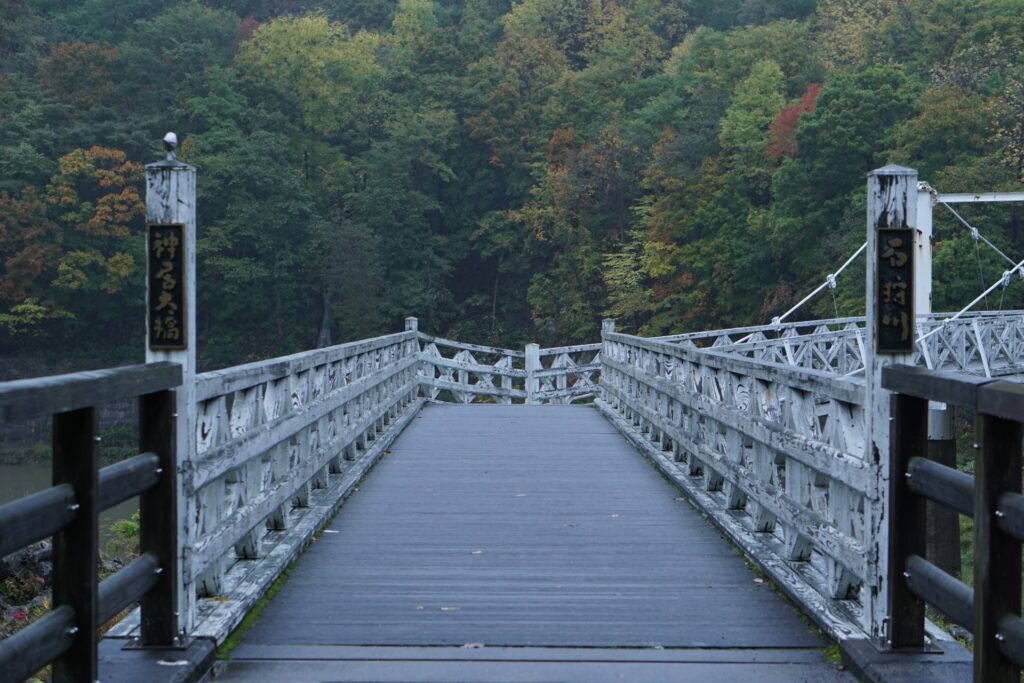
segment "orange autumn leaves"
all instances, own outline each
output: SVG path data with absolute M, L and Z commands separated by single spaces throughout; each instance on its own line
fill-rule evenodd
M 74 314 L 72 293 L 117 293 L 136 270 L 134 236 L 140 231 L 145 207 L 139 192 L 143 172 L 142 165 L 127 160 L 125 153 L 119 150 L 95 146 L 89 149 L 74 150 L 59 160 L 58 170 L 42 194 L 30 186 L 17 195 L 1 194 L 0 201 L 0 299 L 15 305 L 30 301 L 44 307 L 52 317 Z

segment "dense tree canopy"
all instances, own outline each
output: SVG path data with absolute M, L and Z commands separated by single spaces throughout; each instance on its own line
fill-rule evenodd
M 199 336 L 203 366 L 221 365 L 399 329 L 403 316 L 418 315 L 423 329 L 486 344 L 571 343 L 596 339 L 601 317 L 614 315 L 625 329 L 657 333 L 764 322 L 781 313 L 844 261 L 864 240 L 864 175 L 887 161 L 912 166 L 943 192 L 1019 189 L 1024 185 L 1024 19 L 1018 0 L 359 0 L 332 4 L 313 0 L 12 0 L 0 8 L 0 347 L 5 353 L 80 354 L 83 363 L 135 360 L 142 350 L 142 164 L 157 159 L 162 133 L 175 129 L 183 139 L 181 157 L 199 167 Z M 952 217 L 937 209 L 935 308 L 960 308 L 1007 267 Z M 1010 255 L 1019 258 L 1024 206 L 965 207 L 964 215 Z M 845 273 L 834 296 L 822 295 L 800 315 L 856 314 L 863 310 L 862 265 Z M 1016 280 L 987 306 L 1024 304 L 1024 285 Z M 114 346 L 108 329 L 128 331 Z

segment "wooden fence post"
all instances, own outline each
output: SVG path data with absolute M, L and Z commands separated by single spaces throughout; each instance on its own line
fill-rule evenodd
M 925 603 L 912 593 L 905 578 L 907 562 L 913 555 L 924 557 L 926 553 L 926 540 L 923 533 L 926 523 L 926 499 L 910 490 L 908 478 L 910 458 L 922 455 L 926 450 L 928 400 L 897 394 L 890 397 L 893 421 L 891 428 L 892 440 L 890 453 L 889 538 L 888 548 L 882 548 L 888 554 L 890 565 L 889 596 L 889 645 L 893 648 L 921 648 L 924 644 Z
M 57 683 L 72 683 L 97 681 L 98 600 L 97 573 L 98 543 L 98 466 L 96 408 L 89 407 L 53 415 L 53 485 L 70 484 L 74 490 L 74 520 L 54 537 L 53 558 L 54 569 L 52 602 L 54 609 L 67 605 L 74 610 L 73 644 L 53 665 L 53 680 Z
M 999 499 L 1004 492 L 1020 493 L 1022 482 L 1022 424 L 1014 420 L 983 414 L 980 404 L 976 419 L 976 448 L 974 506 L 975 563 L 974 582 L 974 681 L 988 683 L 1019 683 L 1020 669 L 1000 651 L 999 619 L 1006 614 L 1019 615 L 1021 604 L 1021 543 L 1001 529 L 997 522 Z
M 917 172 L 912 169 L 891 165 L 870 172 L 867 181 L 867 230 L 866 327 L 867 347 L 865 357 L 865 414 L 866 458 L 875 470 L 875 498 L 870 502 L 869 525 L 865 536 L 871 540 L 868 560 L 874 576 L 865 583 L 862 593 L 867 629 L 872 636 L 888 640 L 884 627 L 890 615 L 890 592 L 895 570 L 889 567 L 890 504 L 890 393 L 881 387 L 882 366 L 897 363 L 908 364 L 912 363 L 913 341 L 915 332 L 913 276 L 899 280 L 902 286 L 897 293 L 895 281 L 886 287 L 879 285 L 880 266 L 894 267 L 906 264 L 903 255 L 913 263 L 914 243 L 906 244 L 905 235 L 891 238 L 882 234 L 883 229 L 915 229 L 918 201 Z M 909 349 L 902 352 L 879 350 L 881 325 L 896 333 L 897 341 L 909 342 Z M 890 308 L 898 292 L 903 296 L 903 314 Z
M 161 570 L 156 586 L 141 599 L 141 642 L 143 646 L 172 646 L 178 637 L 178 620 L 175 616 L 178 606 L 180 583 L 178 561 L 178 509 L 176 439 L 174 413 L 176 409 L 175 392 L 168 390 L 141 396 L 139 400 L 139 436 L 140 452 L 153 452 L 159 457 L 160 476 L 156 485 L 140 495 L 140 553 L 154 553 Z
M 542 368 L 539 354 L 540 346 L 534 343 L 526 345 L 525 350 L 525 362 L 527 375 L 526 380 L 526 386 L 527 396 L 526 403 L 532 405 L 539 402 L 537 395 L 540 390 L 540 380 L 534 374 Z
M 183 637 L 193 630 L 195 615 L 195 592 L 187 555 L 195 539 L 188 521 L 194 517 L 194 503 L 192 494 L 193 458 L 196 448 L 196 421 L 197 409 L 195 397 L 196 351 L 196 255 L 195 248 L 196 226 L 196 169 L 177 160 L 172 150 L 164 161 L 146 165 L 146 220 L 149 225 L 182 225 L 180 245 L 173 245 L 181 251 L 183 285 L 180 289 L 180 300 L 172 303 L 181 306 L 184 330 L 180 333 L 184 348 L 168 349 L 154 330 L 151 290 L 163 286 L 161 260 L 167 252 L 156 254 L 148 241 L 147 266 L 147 333 L 146 362 L 170 361 L 182 365 L 182 384 L 176 392 L 174 419 L 177 487 L 177 530 L 176 573 L 178 581 L 175 631 Z

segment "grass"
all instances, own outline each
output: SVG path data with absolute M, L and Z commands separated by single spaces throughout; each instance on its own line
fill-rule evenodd
M 242 641 L 246 632 L 261 617 L 262 613 L 287 581 L 298 562 L 298 558 L 295 559 L 281 573 L 274 581 L 266 592 L 261 596 L 239 624 L 218 648 L 216 655 L 217 659 L 222 660 L 228 659 L 231 653 Z

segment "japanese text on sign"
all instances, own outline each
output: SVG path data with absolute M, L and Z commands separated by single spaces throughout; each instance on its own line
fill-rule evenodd
M 877 270 L 876 351 L 880 353 L 908 353 L 914 351 L 915 323 L 913 279 L 914 231 L 910 229 L 880 229 L 878 233 Z
M 149 280 L 148 325 L 149 348 L 155 350 L 180 350 L 186 348 L 185 315 L 184 248 L 184 226 L 180 224 L 154 224 L 148 226 L 148 276 Z

